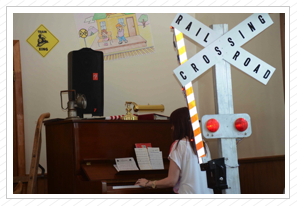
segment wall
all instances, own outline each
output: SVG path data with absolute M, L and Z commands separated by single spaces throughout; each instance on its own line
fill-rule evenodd
M 60 90 L 67 90 L 67 55 L 70 51 L 80 49 L 79 42 L 77 36 L 75 22 L 72 14 L 14 14 L 13 25 L 14 30 L 13 37 L 16 40 L 20 40 L 23 86 L 26 161 L 26 170 L 28 174 L 31 160 L 34 134 L 36 125 L 39 115 L 46 112 L 50 112 L 52 118 L 63 118 L 67 117 L 67 113 L 61 109 Z M 168 115 L 177 108 L 186 106 L 186 102 L 181 91 L 181 87 L 174 75 L 173 70 L 179 65 L 176 58 L 176 52 L 173 46 L 173 34 L 170 28 L 170 25 L 176 14 L 149 14 L 153 39 L 155 47 L 156 53 L 104 63 L 104 116 L 125 114 L 125 101 L 133 101 L 139 104 L 162 104 L 166 107 L 163 114 Z M 40 26 L 41 23 L 53 34 L 59 39 L 59 42 L 45 58 L 35 51 L 25 40 Z M 42 147 L 40 160 L 40 164 L 46 169 L 46 155 L 44 126 L 42 132 Z M 196 52 L 196 46 L 191 42 L 186 40 L 187 51 L 189 56 L 193 56 Z M 197 89 L 198 83 L 196 82 L 193 86 Z M 68 96 L 63 94 L 63 98 Z M 195 96 L 198 96 L 197 90 Z M 66 100 L 64 106 L 66 108 Z
M 280 32 L 280 19 L 279 14 L 269 14 L 275 23 L 241 47 L 277 69 L 266 86 L 231 65 L 232 85 L 233 95 L 234 113 L 247 113 L 250 115 L 252 124 L 252 135 L 239 143 L 237 148 L 238 152 L 238 158 L 255 157 L 278 155 L 284 154 L 285 150 L 285 115 L 284 96 L 282 68 Z M 198 79 L 199 105 L 198 113 L 201 117 L 206 114 L 215 114 L 214 98 L 212 74 L 212 70 L 209 70 Z M 228 23 L 229 29 L 230 30 L 246 18 L 252 14 L 196 14 L 196 19 L 207 25 Z M 217 147 L 217 140 L 208 140 L 209 144 L 212 149 Z M 217 149 L 212 150 L 212 157 L 218 157 Z M 198 45 L 197 52 L 204 48 Z
M 241 194 L 283 194 L 285 186 L 285 155 L 278 155 L 270 157 L 269 156 L 263 157 L 249 158 L 239 159 L 239 165 L 240 163 L 239 172 L 240 180 Z M 258 175 L 263 174 L 265 175 Z
M 285 186 L 285 155 L 280 156 L 266 157 L 255 158 L 251 158 L 239 159 L 239 164 L 241 165 L 239 168 L 240 184 L 241 194 L 282 194 Z M 46 173 L 44 177 L 38 175 L 37 177 L 36 194 L 48 194 L 48 178 Z M 27 187 L 27 183 L 24 183 L 23 188 L 22 194 L 26 194 Z M 214 194 L 222 194 L 222 190 L 214 190 Z M 18 184 L 14 183 L 14 188 Z M 259 175 L 257 174 L 267 174 L 265 175 Z M 272 171 L 271 168 L 275 168 Z
M 23 86 L 26 157 L 27 174 L 29 172 L 35 127 L 39 115 L 46 112 L 50 112 L 52 118 L 66 118 L 67 112 L 61 110 L 60 91 L 67 89 L 67 55 L 70 51 L 80 49 L 74 19 L 72 14 L 47 14 L 14 14 L 13 25 L 13 39 L 20 40 Z M 172 40 L 173 34 L 169 27 L 176 14 L 149 14 L 156 53 L 104 63 L 104 83 L 105 87 L 104 116 L 125 114 L 125 101 L 133 101 L 139 104 L 163 104 L 165 108 L 164 114 L 168 115 L 178 107 L 187 106 L 181 90 L 181 86 L 172 71 L 177 67 L 176 52 L 173 47 Z M 269 156 L 284 154 L 284 98 L 282 83 L 279 20 L 278 14 L 271 14 L 274 24 L 242 47 L 277 69 L 269 83 L 265 86 L 235 68 L 232 69 L 234 108 L 235 113 L 249 113 L 252 119 L 253 134 L 238 145 L 238 154 L 239 158 L 246 157 Z M 205 114 L 214 114 L 214 108 L 212 77 L 212 71 L 210 70 L 193 82 L 193 87 L 198 106 L 198 114 L 200 118 Z M 41 24 L 48 28 L 60 40 L 55 48 L 44 58 L 25 41 Z M 222 23 L 229 23 L 229 30 L 246 18 L 250 14 L 190 14 L 206 25 Z M 203 48 L 186 37 L 186 46 L 188 59 Z M 46 168 L 45 134 L 43 127 L 42 138 L 43 143 L 40 160 L 40 164 Z M 210 140 L 209 143 L 213 158 L 217 156 L 216 140 Z

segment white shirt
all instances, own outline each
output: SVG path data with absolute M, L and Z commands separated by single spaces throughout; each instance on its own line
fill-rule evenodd
M 207 187 L 207 179 L 205 171 L 201 171 L 200 166 L 198 162 L 198 157 L 193 152 L 189 142 L 185 140 L 180 140 L 178 145 L 176 149 L 177 140 L 173 145 L 171 151 L 169 155 L 169 159 L 173 160 L 181 170 L 179 179 L 177 183 L 173 188 L 175 193 L 184 194 L 213 194 L 213 190 Z M 208 149 L 208 155 L 210 153 Z

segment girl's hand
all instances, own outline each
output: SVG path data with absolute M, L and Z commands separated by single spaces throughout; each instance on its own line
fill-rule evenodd
M 136 185 L 140 185 L 142 187 L 146 187 L 148 182 L 150 181 L 144 178 L 140 178 L 142 179 L 138 179 L 135 184 Z

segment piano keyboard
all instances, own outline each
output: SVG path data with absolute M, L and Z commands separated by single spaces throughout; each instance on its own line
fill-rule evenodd
M 143 188 L 141 186 L 137 185 L 123 185 L 119 186 L 113 186 L 113 189 L 123 189 L 138 188 Z

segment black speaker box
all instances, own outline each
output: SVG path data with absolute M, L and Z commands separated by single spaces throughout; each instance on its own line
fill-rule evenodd
M 83 118 L 83 114 L 92 114 L 92 116 L 103 116 L 104 102 L 104 57 L 103 52 L 99 51 L 95 51 L 89 48 L 84 48 L 76 51 L 72 51 L 68 53 L 68 90 L 76 90 L 76 94 L 84 94 L 87 101 L 87 105 L 86 109 L 77 108 L 77 113 L 79 117 Z M 69 94 L 69 100 L 73 98 L 71 94 Z

